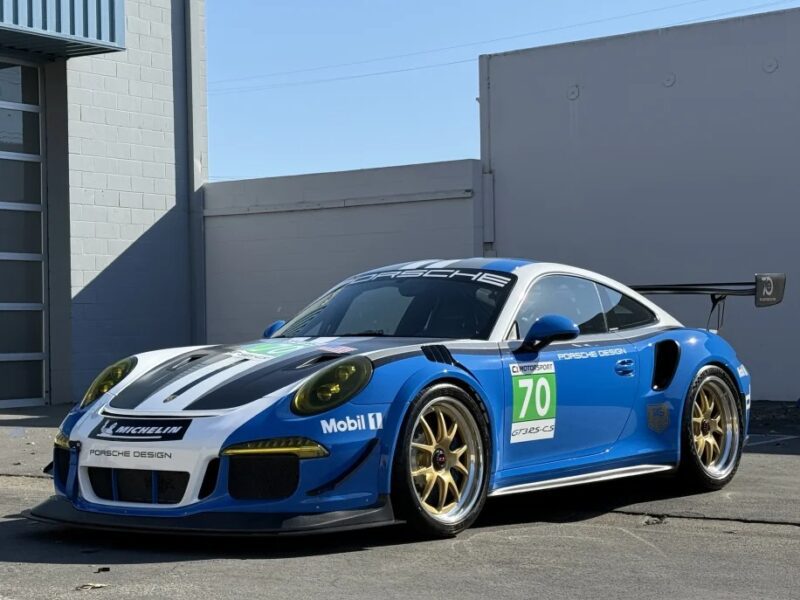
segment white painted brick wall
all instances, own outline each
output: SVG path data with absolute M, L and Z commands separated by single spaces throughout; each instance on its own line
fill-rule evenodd
M 175 345 L 177 338 L 183 338 L 180 287 L 189 270 L 181 258 L 187 243 L 188 225 L 176 211 L 175 136 L 173 78 L 172 8 L 168 0 L 126 0 L 126 51 L 68 61 L 68 116 L 69 126 L 71 273 L 73 308 L 72 314 L 73 392 L 77 395 L 100 368 L 123 356 L 161 345 Z M 161 292 L 165 299 L 160 306 L 154 294 Z

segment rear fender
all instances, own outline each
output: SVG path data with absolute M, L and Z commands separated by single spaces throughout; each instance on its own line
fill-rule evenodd
M 749 424 L 749 409 L 750 377 L 730 344 L 720 336 L 703 329 L 679 329 L 665 332 L 636 344 L 640 359 L 640 378 L 638 396 L 633 415 L 621 437 L 621 441 L 631 436 L 641 436 L 639 443 L 654 450 L 673 452 L 677 463 L 680 458 L 681 421 L 688 391 L 699 371 L 709 365 L 716 365 L 727 371 L 735 383 L 744 407 L 745 423 L 745 433 Z M 680 351 L 677 368 L 669 384 L 664 389 L 653 389 L 654 351 L 656 344 L 664 340 L 674 340 L 679 345 Z

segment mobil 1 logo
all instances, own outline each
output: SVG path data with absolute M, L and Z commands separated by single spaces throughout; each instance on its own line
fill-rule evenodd
M 525 442 L 553 438 L 555 431 L 557 400 L 555 366 L 553 362 L 542 362 L 533 364 L 510 364 L 512 386 L 513 410 L 510 437 L 510 443 Z

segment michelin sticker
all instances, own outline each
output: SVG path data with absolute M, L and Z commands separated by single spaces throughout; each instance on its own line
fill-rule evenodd
M 535 364 L 510 364 L 513 390 L 513 410 L 510 443 L 525 442 L 553 438 L 555 431 L 557 397 L 555 367 L 553 362 L 543 362 Z

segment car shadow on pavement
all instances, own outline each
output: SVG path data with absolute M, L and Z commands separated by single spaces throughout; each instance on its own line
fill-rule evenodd
M 32 522 L 20 514 L 3 516 L 8 520 L 0 521 L 0 563 L 31 563 L 97 565 L 163 563 L 205 560 L 212 558 L 245 559 L 275 559 L 356 552 L 375 547 L 407 544 L 419 540 L 404 526 L 392 526 L 340 533 L 323 533 L 304 536 L 253 536 L 249 537 L 158 534 L 80 530 Z
M 22 515 L 6 515 L 0 523 L 0 563 L 51 563 L 85 565 L 131 564 L 201 560 L 220 557 L 246 559 L 250 558 L 273 559 L 356 552 L 372 548 L 419 543 L 450 543 L 424 540 L 410 529 L 401 525 L 347 532 L 284 537 L 212 537 L 83 531 L 30 522 Z M 663 477 L 639 477 L 637 483 L 613 482 L 489 499 L 479 519 L 473 527 L 480 528 L 541 522 L 546 523 L 580 522 L 632 503 L 677 496 L 674 481 Z
M 584 521 L 629 506 L 646 502 L 697 495 L 682 488 L 675 478 L 668 474 L 643 476 L 627 479 L 499 497 L 489 499 L 484 510 L 473 527 L 485 527 L 539 522 L 548 523 L 567 523 Z

